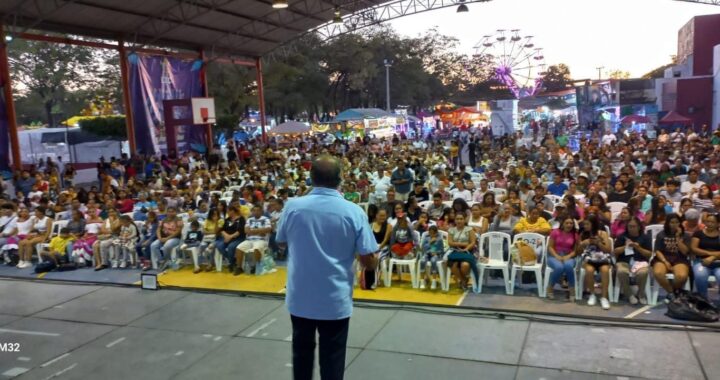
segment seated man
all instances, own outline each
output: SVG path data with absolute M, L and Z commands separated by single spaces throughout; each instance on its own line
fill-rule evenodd
M 269 237 L 272 231 L 272 225 L 270 219 L 263 215 L 263 211 L 261 206 L 257 204 L 252 207 L 252 215 L 247 221 L 245 225 L 246 240 L 239 244 L 236 250 L 236 261 L 237 265 L 233 274 L 237 276 L 243 272 L 243 266 L 246 253 L 254 253 L 249 258 L 250 273 L 255 274 L 255 266 L 261 260 L 262 256 L 268 245 Z

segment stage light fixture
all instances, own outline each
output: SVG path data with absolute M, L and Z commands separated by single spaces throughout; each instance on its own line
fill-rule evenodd
M 273 0 L 272 5 L 273 8 L 278 9 L 283 9 L 288 7 L 288 3 L 287 0 Z
M 10 34 L 6 34 L 5 37 L 5 41 L 8 42 L 8 43 L 13 41 L 13 36 Z
M 333 23 L 336 24 L 340 24 L 342 23 L 342 19 L 341 12 L 339 7 L 336 7 L 334 12 Z

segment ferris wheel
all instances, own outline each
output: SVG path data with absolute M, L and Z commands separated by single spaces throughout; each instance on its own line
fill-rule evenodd
M 476 58 L 484 56 L 490 59 L 495 78 L 503 84 L 518 98 L 535 95 L 541 88 L 546 68 L 542 48 L 536 47 L 532 40 L 533 36 L 521 37 L 519 29 L 506 30 L 501 29 L 492 35 L 485 35 L 481 41 L 474 46 Z

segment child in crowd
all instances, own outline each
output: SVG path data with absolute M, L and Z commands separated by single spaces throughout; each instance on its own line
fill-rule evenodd
M 432 278 L 431 289 L 435 290 L 437 286 L 438 274 L 439 273 L 437 264 L 438 260 L 442 259 L 445 249 L 445 245 L 442 237 L 439 233 L 438 227 L 434 225 L 429 227 L 428 233 L 425 236 L 422 243 L 422 249 L 423 255 L 419 264 L 425 269 L 425 273 L 424 277 L 420 282 L 420 289 L 425 289 L 426 281 L 430 278 Z
M 72 247 L 72 243 L 74 239 L 70 234 L 68 228 L 61 228 L 59 234 L 51 239 L 49 245 L 41 253 L 42 259 L 53 262 L 57 266 L 69 259 Z
M 413 257 L 412 251 L 414 247 L 413 236 L 414 231 L 410 225 L 409 221 L 404 212 L 397 214 L 397 222 L 393 229 L 391 234 L 390 249 L 391 253 L 394 258 L 409 259 Z
M 186 234 L 185 238 L 182 245 L 179 248 L 180 251 L 193 250 L 199 250 L 200 245 L 203 241 L 203 233 L 200 229 L 200 224 L 197 220 L 193 220 L 190 224 L 190 230 Z M 179 267 L 179 263 L 176 257 L 173 260 L 173 269 L 177 270 Z M 194 272 L 196 274 L 200 272 L 199 266 L 196 266 Z
M 140 236 L 138 229 L 131 218 L 127 214 L 120 217 L 121 228 L 119 237 L 112 242 L 116 248 L 114 252 L 116 256 L 112 261 L 112 268 L 126 268 L 128 261 L 129 261 L 132 268 L 137 264 L 137 253 L 135 248 Z

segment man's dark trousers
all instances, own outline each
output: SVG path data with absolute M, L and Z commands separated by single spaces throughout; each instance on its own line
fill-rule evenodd
M 349 318 L 337 320 L 316 320 L 303 318 L 291 315 L 293 334 L 292 348 L 293 352 L 293 371 L 295 380 L 312 380 L 314 361 L 314 353 L 316 344 L 315 337 L 317 331 L 319 335 L 319 354 L 320 376 L 322 380 L 342 380 L 344 375 L 346 349 L 349 327 Z

